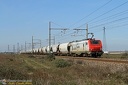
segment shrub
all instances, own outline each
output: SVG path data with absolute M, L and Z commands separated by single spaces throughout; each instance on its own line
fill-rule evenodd
M 60 59 L 55 62 L 56 67 L 61 68 L 68 67 L 66 66 L 71 66 L 71 62 L 70 64 L 69 62 L 62 59 Z
M 46 60 L 47 59 L 50 61 L 55 60 L 55 55 L 51 54 L 50 54 L 46 56 Z
M 0 84 L 1 85 L 3 85 L 1 81 Z
M 3 78 L 10 79 L 27 79 L 28 77 L 27 78 L 28 75 L 22 70 L 14 69 L 13 67 L 7 66 L 2 66 L 1 64 L 0 69 L 0 78 L 3 79 Z
M 47 84 L 49 79 L 50 79 L 50 78 L 48 73 L 43 71 L 39 69 L 35 71 L 32 76 L 33 84 L 34 85 L 50 85 L 48 84 Z
M 128 58 L 128 53 L 126 52 L 122 54 L 121 58 Z

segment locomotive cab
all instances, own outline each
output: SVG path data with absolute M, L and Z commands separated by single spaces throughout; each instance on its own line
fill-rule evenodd
M 89 41 L 88 39 L 89 47 L 89 51 L 91 55 L 91 56 L 95 57 L 100 56 L 103 54 L 102 47 L 102 42 L 100 40 L 90 39 Z

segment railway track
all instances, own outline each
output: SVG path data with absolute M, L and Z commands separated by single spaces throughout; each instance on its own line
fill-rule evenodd
M 112 59 L 108 58 L 110 59 L 106 58 L 94 58 L 80 57 L 76 57 L 62 56 L 56 56 L 56 58 L 69 59 L 83 60 L 93 61 L 104 62 L 118 63 L 128 64 L 128 60 L 120 59 Z
M 95 58 L 83 57 L 79 57 L 65 56 L 55 56 L 56 58 L 63 59 L 68 59 L 81 60 L 86 60 L 91 61 L 104 62 L 116 63 L 120 63 L 119 64 L 121 63 L 124 64 L 128 64 L 128 58 L 127 60 L 123 59 L 119 59 L 105 58 Z M 35 55 L 33 55 L 37 57 L 38 56 L 38 57 L 43 55 Z

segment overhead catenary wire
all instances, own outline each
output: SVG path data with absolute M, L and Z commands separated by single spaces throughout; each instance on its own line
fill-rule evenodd
M 100 27 L 98 26 L 102 26 L 102 27 L 108 24 L 110 24 L 115 23 L 120 21 L 120 22 L 124 20 L 128 19 L 128 17 L 126 17 L 118 19 L 105 23 L 92 27 L 90 27 L 90 29 Z M 70 34 L 70 36 L 75 33 L 73 32 L 66 35 L 62 36 L 61 35 L 61 39 L 57 39 L 58 41 L 67 39 L 67 36 L 68 38 Z M 122 23 L 124 24 L 124 26 L 128 25 L 128 24 L 126 24 Z M 116 27 L 123 26 L 123 25 L 122 25 L 120 25 Z M 96 31 L 100 31 L 102 30 L 98 30 Z M 75 37 L 76 37 L 76 36 L 75 35 Z
M 65 29 L 60 29 L 63 28 L 61 25 L 57 24 L 55 22 L 51 22 L 52 24 L 56 25 L 62 28 L 55 28 L 55 27 L 51 27 L 52 30 L 64 30 L 64 31 L 67 31 Z M 54 34 L 54 36 L 57 36 L 58 34 Z M 58 36 L 61 37 L 62 40 L 62 36 Z M 64 35 L 66 34 L 64 33 Z M 58 40 L 56 39 L 56 40 Z M 60 34 L 60 33 L 59 33 Z
M 96 20 L 104 15 L 105 15 L 113 11 L 114 10 L 115 10 L 124 5 L 128 3 L 128 1 L 125 2 L 117 6 L 102 14 L 98 16 L 93 19 L 89 20 L 88 23 L 90 23 L 95 20 Z M 108 25 L 109 24 L 114 23 L 127 19 L 127 17 L 123 17 L 125 18 L 122 18 L 114 20 L 107 22 L 97 25 L 94 26 L 89 28 L 89 29 L 93 29 L 92 28 L 104 25 Z M 68 36 L 74 33 L 72 32 L 70 33 L 66 34 L 68 33 L 64 34 L 63 38 L 64 40 L 64 37 Z M 116 17 L 120 15 L 123 15 L 123 13 L 127 13 L 125 11 L 124 12 L 120 12 L 115 15 L 117 16 Z M 114 15 L 110 15 L 112 16 L 106 17 L 100 20 L 106 19 L 112 17 L 110 18 L 115 17 Z M 86 23 L 82 25 L 76 28 L 80 28 L 86 24 Z M 82 18 L 81 20 L 83 20 Z M 112 0 L 110 0 L 110 1 L 111 1 Z M 127 11 L 127 10 L 126 9 L 126 11 Z M 92 11 L 92 13 L 93 13 L 93 12 Z M 94 11 L 94 13 L 95 13 L 95 12 Z M 91 13 L 90 12 L 90 14 L 91 14 Z M 89 16 L 90 16 L 90 15 L 89 14 Z M 70 29 L 70 31 L 71 31 L 71 30 Z M 69 31 L 68 30 L 68 32 L 69 32 Z M 62 40 L 62 37 L 61 38 Z
M 97 11 L 105 6 L 113 0 L 109 0 L 109 1 L 94 11 L 92 12 L 87 16 L 86 17 L 90 16 L 91 15 Z M 71 34 L 73 33 L 69 33 L 67 36 Z M 80 20 L 80 21 L 84 19 L 85 17 Z
M 76 28 L 79 28 L 83 26 L 87 23 L 89 23 L 95 20 L 96 19 L 101 17 L 105 15 L 114 10 L 115 10 L 120 7 L 128 3 L 128 1 L 125 2 L 117 6 L 106 12 L 94 18 L 83 24 Z
M 97 28 L 96 26 L 95 29 L 89 29 L 92 31 L 96 33 L 97 32 L 101 32 L 102 31 L 102 27 L 106 26 L 107 28 L 107 30 L 109 30 L 121 28 L 123 27 L 123 30 L 125 26 L 126 28 L 128 25 L 128 23 L 126 21 L 125 23 L 123 22 L 121 23 L 117 23 L 113 24 L 115 23 L 107 25 L 103 25 Z
M 128 13 L 128 10 L 124 10 L 124 11 L 116 13 L 107 17 L 97 20 L 93 22 L 90 23 L 96 23 L 110 19 L 109 20 L 111 19 L 109 18 L 114 18 L 124 15 Z
M 113 0 L 109 0 L 109 1 L 98 8 L 92 12 L 90 13 L 86 16 L 81 19 L 70 26 L 69 28 L 71 28 L 71 26 L 73 26 L 78 23 L 85 19 L 86 18 L 87 18 L 93 14 L 97 11 L 99 10 L 111 2 Z
M 55 30 L 52 31 L 57 30 L 59 31 L 59 33 L 55 33 L 55 35 L 53 32 L 53 36 L 58 36 L 62 35 L 62 32 L 64 35 L 67 30 L 71 30 L 67 28 L 58 24 L 54 22 L 50 22 L 53 24 L 59 27 L 55 27 L 51 28 Z M 62 29 L 63 28 L 65 29 Z
M 86 23 L 88 23 L 104 15 L 120 7 L 128 3 L 128 1 L 125 2 L 118 6 L 102 14 L 91 20 Z
M 73 30 L 69 29 L 66 33 L 62 33 L 62 30 L 61 32 L 57 34 L 53 34 L 53 36 L 57 36 L 56 37 L 61 39 L 55 39 L 59 41 L 60 41 L 64 40 L 62 41 L 67 40 L 65 39 L 73 34 L 75 33 L 71 31 Z M 64 28 L 62 26 L 54 22 L 51 22 L 51 23 L 56 25 L 62 28 Z
M 104 25 L 109 24 L 115 23 L 115 22 L 123 20 L 128 19 L 128 17 L 124 17 L 124 18 L 117 19 L 109 22 L 100 24 L 92 27 L 90 27 L 90 29 Z

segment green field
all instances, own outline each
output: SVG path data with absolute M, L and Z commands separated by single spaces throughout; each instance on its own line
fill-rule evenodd
M 21 80 L 32 80 L 33 85 L 128 85 L 128 69 L 127 67 L 123 68 L 126 70 L 121 71 L 111 72 L 111 68 L 109 66 L 101 67 L 97 65 L 93 66 L 86 64 L 79 60 L 75 64 L 73 60 L 68 60 L 68 61 L 61 59 L 54 59 L 50 56 L 51 57 L 45 56 L 37 56 L 27 55 L 9 54 L 0 54 L 0 79 Z M 115 58 L 120 58 L 127 59 L 127 55 L 125 54 L 123 55 L 109 55 L 109 59 L 110 57 Z M 104 55 L 101 57 L 108 57 L 108 55 Z M 122 56 L 124 57 L 121 57 Z
M 114 58 L 119 59 L 128 59 L 128 53 L 126 52 L 127 53 L 117 54 L 104 54 L 100 57 L 105 58 L 113 58 L 116 59 Z

